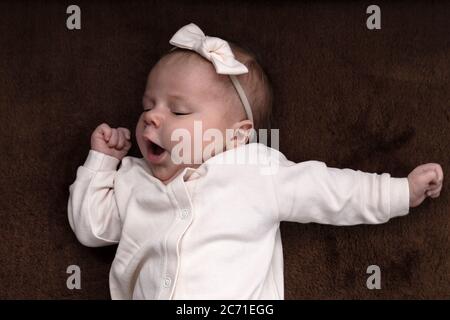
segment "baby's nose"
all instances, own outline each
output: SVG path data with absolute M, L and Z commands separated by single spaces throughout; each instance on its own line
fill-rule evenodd
M 144 121 L 146 126 L 150 125 L 156 127 L 154 128 L 158 128 L 160 127 L 163 120 L 163 116 L 152 110 L 146 113 L 144 117 Z

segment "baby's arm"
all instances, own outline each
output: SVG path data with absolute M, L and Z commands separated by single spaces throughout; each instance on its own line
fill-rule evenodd
M 347 169 L 328 168 L 323 162 L 315 161 L 309 161 L 296 164 L 286 160 L 281 162 L 278 172 L 273 176 L 275 191 L 278 201 L 280 220 L 306 223 L 311 222 L 339 225 L 372 224 L 383 223 L 394 217 L 405 215 L 409 212 L 409 206 L 420 203 L 425 197 L 425 193 L 429 184 L 433 179 L 432 174 L 422 170 L 415 169 L 408 178 L 393 178 L 387 173 L 380 174 L 368 173 Z M 437 184 L 433 189 L 433 195 L 437 196 L 440 189 Z
M 131 145 L 129 141 L 130 135 L 126 128 L 112 129 L 104 123 L 95 129 L 91 137 L 91 149 L 84 165 L 78 168 L 76 180 L 69 188 L 70 192 L 68 204 L 68 215 L 70 226 L 82 244 L 92 247 L 103 246 L 119 242 L 122 227 L 114 192 L 114 182 L 117 166 L 122 158 L 126 155 Z

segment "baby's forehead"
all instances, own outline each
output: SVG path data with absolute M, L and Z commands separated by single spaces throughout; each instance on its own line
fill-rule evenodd
M 202 57 L 198 54 L 193 52 L 175 52 L 166 55 L 160 59 L 150 72 L 147 85 L 148 89 L 164 86 L 164 88 L 172 88 L 175 90 L 180 88 L 184 91 L 195 92 L 216 96 L 222 96 L 228 93 L 231 82 L 226 75 L 217 74 L 214 67 L 211 62 Z
M 199 67 L 203 67 L 205 68 L 212 67 L 212 64 L 204 58 L 198 54 L 192 51 L 187 50 L 179 51 L 174 51 L 169 53 L 165 55 L 160 59 L 158 63 L 168 64 L 180 62 L 185 63 Z
M 182 70 L 185 74 L 190 74 L 194 73 L 200 75 L 198 76 L 205 80 L 208 80 L 210 85 L 219 85 L 225 83 L 228 79 L 223 75 L 217 74 L 214 67 L 211 62 L 210 62 L 198 54 L 193 52 L 188 51 L 184 51 L 180 52 L 176 51 L 175 52 L 168 54 L 162 58 L 160 60 L 157 64 L 158 67 L 163 70 L 171 69 Z

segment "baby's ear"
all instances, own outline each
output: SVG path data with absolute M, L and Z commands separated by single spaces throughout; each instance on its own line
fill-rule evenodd
M 253 124 L 252 121 L 248 120 L 244 120 L 234 124 L 232 128 L 234 130 L 233 141 L 233 145 L 238 146 L 247 144 L 249 140 L 251 132 L 253 128 Z

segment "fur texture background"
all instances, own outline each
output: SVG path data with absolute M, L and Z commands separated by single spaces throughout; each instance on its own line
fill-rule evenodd
M 285 299 L 333 299 L 450 298 L 450 177 L 450 36 L 450 2 L 424 2 L 377 3 L 381 8 L 382 30 L 370 31 L 365 27 L 367 2 L 317 3 L 286 1 L 223 1 L 166 1 L 76 1 L 81 9 L 81 30 L 69 31 L 66 27 L 68 1 L 1 1 L 0 6 L 0 196 L 0 298 L 52 298 L 109 299 L 108 274 L 116 247 L 89 249 L 78 243 L 68 224 L 67 213 L 68 188 L 88 153 L 91 131 L 102 122 L 134 130 L 141 108 L 141 98 L 148 73 L 161 54 L 169 49 L 169 38 L 183 25 L 194 22 L 207 33 L 243 44 L 256 52 L 273 83 L 275 98 L 272 126 L 280 129 L 280 150 L 292 161 L 320 160 L 333 167 L 357 169 L 370 172 L 389 172 L 395 177 L 404 177 L 417 165 L 428 162 L 441 163 L 445 176 L 441 198 L 432 201 L 428 199 L 406 217 L 394 219 L 384 225 L 343 227 L 282 223 L 285 264 Z M 66 268 L 73 264 L 81 266 L 82 290 L 66 289 Z M 382 290 L 366 289 L 367 267 L 373 263 L 381 267 Z M 134 137 L 130 155 L 140 156 Z

